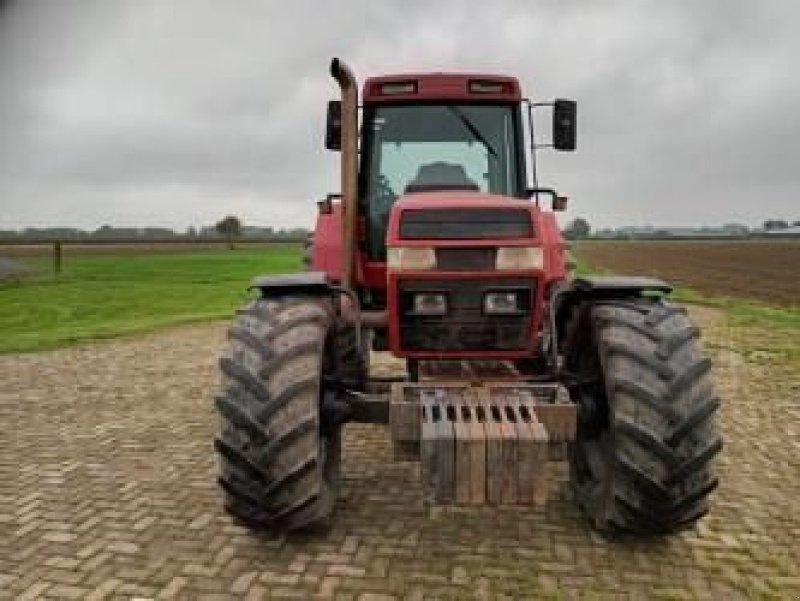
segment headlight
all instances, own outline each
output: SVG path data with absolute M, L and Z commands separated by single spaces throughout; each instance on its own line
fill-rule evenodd
M 483 306 L 486 314 L 502 315 L 517 314 L 525 311 L 525 307 L 522 306 L 522 297 L 517 291 L 496 291 L 492 292 L 487 292 L 484 296 Z
M 422 292 L 414 294 L 413 301 L 413 310 L 416 315 L 444 315 L 447 311 L 447 306 L 446 295 L 442 293 Z
M 497 249 L 496 262 L 496 269 L 501 270 L 517 270 L 534 269 L 541 270 L 544 266 L 544 256 L 542 247 L 501 247 Z
M 408 270 L 427 270 L 434 269 L 436 265 L 436 260 L 435 253 L 433 248 L 419 247 L 396 247 L 387 249 L 387 265 L 388 269 L 397 271 Z

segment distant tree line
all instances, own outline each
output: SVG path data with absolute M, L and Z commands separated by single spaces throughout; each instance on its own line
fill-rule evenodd
M 581 217 L 577 217 L 568 223 L 562 230 L 564 237 L 571 240 L 577 240 L 589 238 L 612 239 L 669 239 L 692 238 L 739 238 L 763 236 L 768 237 L 785 235 L 790 236 L 800 235 L 800 220 L 793 221 L 778 219 L 771 219 L 764 221 L 761 228 L 751 228 L 746 225 L 737 223 L 730 223 L 718 226 L 684 227 L 628 226 L 613 228 L 604 228 L 593 231 L 588 221 Z
M 280 228 L 246 225 L 237 216 L 229 215 L 214 224 L 200 227 L 192 226 L 181 232 L 169 228 L 157 227 L 120 227 L 105 225 L 93 230 L 65 227 L 37 228 L 26 228 L 19 230 L 0 230 L 0 242 L 24 242 L 137 241 L 226 241 L 230 247 L 237 241 L 301 242 L 306 240 L 310 230 L 304 228 Z M 800 233 L 800 220 L 770 219 L 764 221 L 761 228 L 751 228 L 743 224 L 731 223 L 713 227 L 678 227 L 632 226 L 594 230 L 584 217 L 576 217 L 562 229 L 563 236 L 571 241 L 589 238 L 614 239 L 633 239 L 637 238 L 658 239 L 683 238 L 729 238 L 765 235 L 794 235 Z
M 19 230 L 0 230 L 0 241 L 21 243 L 51 241 L 76 242 L 109 241 L 225 241 L 231 245 L 235 240 L 248 241 L 272 241 L 299 242 L 307 239 L 308 232 L 307 228 L 279 228 L 244 225 L 240 219 L 235 216 L 227 216 L 215 224 L 201 227 L 192 226 L 183 231 L 160 227 L 120 227 L 104 225 L 94 230 L 66 227 L 36 228 L 26 228 Z
M 800 227 L 800 220 L 796 220 L 790 223 L 789 221 L 781 219 L 772 219 L 764 222 L 763 225 L 763 229 L 767 231 L 785 230 L 791 228 L 796 227 Z

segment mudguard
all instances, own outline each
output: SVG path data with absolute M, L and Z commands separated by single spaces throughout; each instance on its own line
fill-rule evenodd
M 254 278 L 248 288 L 260 290 L 262 298 L 274 298 L 292 294 L 319 295 L 328 295 L 331 291 L 326 272 L 313 271 L 292 274 L 261 276 Z
M 570 316 L 572 308 L 579 303 L 586 300 L 615 299 L 630 297 L 639 297 L 647 293 L 669 294 L 674 287 L 660 279 L 647 277 L 629 276 L 584 276 L 567 281 L 556 287 L 551 295 L 549 308 L 550 328 L 553 338 L 551 345 L 551 352 L 554 358 L 558 348 L 558 342 L 562 337 L 564 325 Z

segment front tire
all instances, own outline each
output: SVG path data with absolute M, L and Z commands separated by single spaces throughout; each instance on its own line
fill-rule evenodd
M 697 341 L 699 334 L 682 309 L 658 299 L 641 299 L 590 302 L 578 309 L 566 332 L 566 367 L 576 378 L 569 390 L 579 408 L 578 430 L 571 458 L 571 479 L 577 502 L 599 530 L 611 534 L 661 535 L 671 533 L 691 525 L 708 512 L 708 495 L 719 483 L 711 471 L 711 460 L 723 447 L 713 419 L 720 402 L 715 395 L 709 373 L 711 362 L 699 352 Z
M 311 527 L 325 521 L 334 506 L 340 466 L 340 428 L 322 425 L 320 412 L 326 341 L 331 330 L 332 310 L 328 299 L 304 298 L 258 299 L 240 312 L 228 333 L 229 345 L 220 362 L 224 389 L 215 402 L 220 418 L 220 431 L 215 441 L 220 467 L 219 483 L 224 491 L 226 510 L 240 522 L 251 527 L 282 531 Z

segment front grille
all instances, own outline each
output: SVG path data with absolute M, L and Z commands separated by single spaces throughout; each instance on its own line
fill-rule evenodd
M 497 251 L 495 247 L 484 247 L 480 248 L 436 248 L 436 265 L 437 269 L 445 271 L 483 271 L 495 269 Z
M 483 310 L 483 296 L 488 291 L 514 288 L 525 295 L 524 306 L 529 307 L 535 291 L 534 281 L 527 279 L 495 278 L 476 280 L 403 281 L 399 282 L 400 334 L 401 349 L 408 351 L 475 351 L 488 350 L 501 351 L 522 350 L 528 347 L 530 340 L 531 314 L 527 313 L 522 315 L 484 315 Z M 424 316 L 411 314 L 414 292 L 433 291 L 443 293 L 447 296 L 447 314 L 443 316 Z
M 475 208 L 469 209 L 416 209 L 403 211 L 400 226 L 400 239 L 484 239 L 533 237 L 533 229 L 530 214 L 526 209 L 498 209 Z

